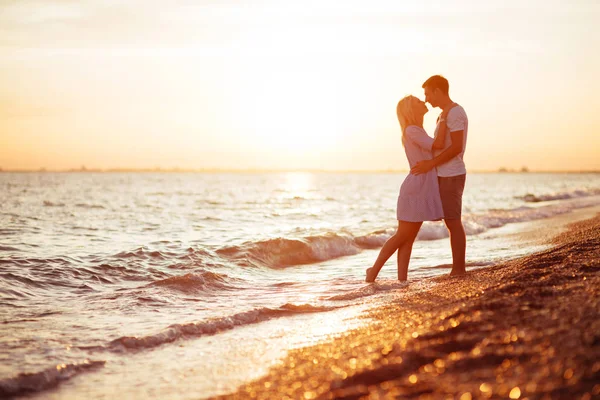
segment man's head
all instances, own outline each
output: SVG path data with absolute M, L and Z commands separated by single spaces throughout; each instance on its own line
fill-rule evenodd
M 425 97 L 425 101 L 430 103 L 434 107 L 439 107 L 445 103 L 449 101 L 449 84 L 447 79 L 440 75 L 433 75 L 423 83 L 422 87 L 424 90 Z

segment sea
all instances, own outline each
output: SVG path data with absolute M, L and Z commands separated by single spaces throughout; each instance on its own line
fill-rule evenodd
M 375 285 L 364 283 L 365 269 L 372 265 L 382 244 L 395 232 L 397 195 L 406 173 L 357 173 L 293 172 L 252 173 L 50 172 L 31 173 L 1 172 L 0 177 L 0 397 L 67 399 L 161 398 L 198 399 L 234 391 L 239 384 L 259 377 L 293 348 L 305 346 L 345 332 L 365 322 L 364 313 L 390 299 L 390 295 L 414 286 L 426 291 L 435 276 L 447 274 L 452 261 L 448 234 L 442 222 L 425 222 L 414 245 L 407 282 L 397 282 L 395 256 L 384 266 Z M 467 236 L 467 270 L 480 269 L 548 247 L 547 236 L 568 222 L 585 217 L 600 206 L 600 173 L 469 173 L 463 200 L 463 220 Z

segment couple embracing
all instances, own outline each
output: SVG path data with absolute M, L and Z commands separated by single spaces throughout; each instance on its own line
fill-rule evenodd
M 423 222 L 443 219 L 449 232 L 453 262 L 451 275 L 464 275 L 465 269 L 466 235 L 461 221 L 462 199 L 466 176 L 466 170 L 463 158 L 466 146 L 468 127 L 468 119 L 464 109 L 452 101 L 449 95 L 449 83 L 444 77 L 436 75 L 429 78 L 423 85 L 425 102 L 413 96 L 408 96 L 400 100 L 397 106 L 397 115 L 402 131 L 402 141 L 411 170 L 400 188 L 397 207 L 398 228 L 396 232 L 383 246 L 373 266 L 366 271 L 366 282 L 374 282 L 380 270 L 389 258 L 398 250 L 398 279 L 402 281 L 406 280 L 413 243 Z M 437 122 L 434 138 L 431 138 L 423 128 L 424 116 L 428 111 L 425 101 L 442 110 Z

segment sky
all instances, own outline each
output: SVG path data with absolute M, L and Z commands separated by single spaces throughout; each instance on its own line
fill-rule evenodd
M 528 168 L 532 170 L 600 170 L 600 2 L 593 0 L 413 1 L 310 1 L 222 0 L 218 1 L 4 0 L 0 3 L 0 169 L 122 168 L 400 170 L 408 168 L 395 111 L 398 100 L 409 93 L 423 98 L 422 82 L 436 73 L 449 78 L 451 98 L 464 107 L 469 117 L 469 132 L 465 162 L 469 171 Z M 440 110 L 430 108 L 423 125 L 431 135 Z

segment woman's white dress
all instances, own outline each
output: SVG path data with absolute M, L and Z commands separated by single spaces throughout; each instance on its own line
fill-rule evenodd
M 397 205 L 397 219 L 403 221 L 415 222 L 439 220 L 443 218 L 443 212 L 438 183 L 438 179 L 436 169 L 434 168 L 427 173 L 418 175 L 409 174 L 405 179 L 400 189 Z M 406 155 L 411 168 L 418 162 L 424 160 L 429 160 L 433 158 L 431 149 L 434 139 L 427 135 L 426 131 L 421 127 L 410 125 L 406 129 L 402 139 Z

